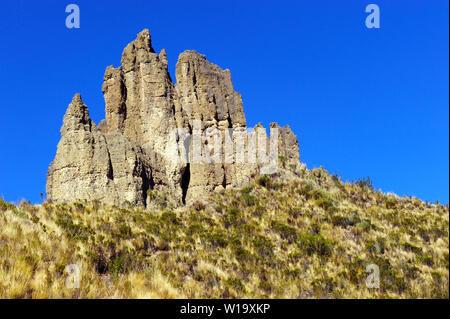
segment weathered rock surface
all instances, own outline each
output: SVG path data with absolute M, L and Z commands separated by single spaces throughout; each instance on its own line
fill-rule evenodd
M 121 204 L 127 201 L 137 205 L 144 205 L 146 196 L 144 190 L 151 182 L 151 167 L 146 163 L 147 158 L 139 147 L 125 137 L 117 134 L 105 137 L 91 120 L 86 106 L 81 99 L 80 95 L 76 94 L 70 104 L 64 117 L 61 133 L 62 137 L 58 145 L 57 152 L 54 160 L 50 165 L 47 176 L 47 195 L 49 200 L 64 201 L 72 201 L 78 199 L 98 200 L 115 204 Z
M 120 67 L 110 66 L 106 68 L 102 90 L 105 98 L 105 120 L 101 121 L 98 127 L 90 120 L 87 108 L 82 101 L 80 95 L 75 95 L 66 112 L 56 155 L 48 170 L 47 183 L 47 198 L 54 201 L 71 201 L 79 199 L 96 199 L 107 203 L 120 204 L 127 202 L 137 205 L 149 205 L 147 190 L 162 192 L 173 205 L 193 202 L 214 191 L 243 185 L 260 172 L 266 173 L 270 165 L 278 165 L 278 158 L 282 159 L 284 165 L 294 166 L 300 163 L 297 139 L 288 126 L 282 128 L 275 122 L 269 126 L 277 131 L 266 141 L 267 135 L 260 124 L 248 133 L 241 95 L 233 90 L 230 71 L 208 62 L 204 56 L 194 51 L 186 51 L 180 54 L 176 67 L 177 84 L 173 83 L 169 74 L 166 53 L 164 49 L 158 54 L 153 50 L 149 31 L 145 29 L 124 49 Z M 277 154 L 270 154 L 271 146 L 276 138 Z M 254 145 L 260 147 L 255 152 Z

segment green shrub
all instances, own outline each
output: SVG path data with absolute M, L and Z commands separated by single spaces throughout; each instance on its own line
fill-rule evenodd
M 388 209 L 393 209 L 395 208 L 397 204 L 395 200 L 388 198 L 386 198 L 385 201 L 385 207 Z
M 8 210 L 12 210 L 17 209 L 15 205 L 11 203 L 5 202 L 3 198 L 0 198 L 0 211 L 4 212 L 4 211 Z
M 418 262 L 428 266 L 431 267 L 434 265 L 434 262 L 432 257 L 427 255 L 420 254 L 416 256 L 416 259 Z
M 231 241 L 231 248 L 236 258 L 239 262 L 250 262 L 254 260 L 254 257 L 249 251 L 242 247 L 242 245 L 239 239 L 234 237 Z
M 298 235 L 297 232 L 296 228 L 287 225 L 277 221 L 272 221 L 271 225 L 274 230 L 278 233 L 279 233 L 282 238 L 287 240 L 290 242 L 292 242 L 296 240 Z
M 245 292 L 245 287 L 241 280 L 238 278 L 228 278 L 225 282 L 225 284 L 229 287 L 231 287 L 235 289 L 236 291 L 241 292 Z
M 358 215 L 353 215 L 349 217 L 339 215 L 335 215 L 331 217 L 332 223 L 335 226 L 339 226 L 344 227 L 353 226 L 358 222 L 361 220 L 356 216 Z
M 248 194 L 252 191 L 253 187 L 251 185 L 247 185 L 243 187 L 240 190 L 241 193 L 244 194 Z
M 257 179 L 257 183 L 262 186 L 268 188 L 270 188 L 272 184 L 271 182 L 271 178 L 267 175 L 263 175 Z
M 333 251 L 333 246 L 332 242 L 320 234 L 307 234 L 300 237 L 298 243 L 300 249 L 310 256 L 315 254 L 316 255 L 327 258 L 331 256 Z
M 405 251 L 409 251 L 414 253 L 416 254 L 420 254 L 422 253 L 422 249 L 407 242 L 406 242 L 401 245 Z
M 272 257 L 273 255 L 273 245 L 269 238 L 268 238 L 258 235 L 252 241 L 252 243 L 254 247 L 258 253 L 262 258 Z
M 63 275 L 65 270 L 66 265 L 62 264 L 55 263 L 57 264 L 55 264 L 55 268 L 56 272 L 60 275 Z
M 365 220 L 360 222 L 355 226 L 359 229 L 365 231 L 365 230 L 369 230 L 371 227 L 371 225 L 369 221 L 367 221 Z
M 161 216 L 161 221 L 166 224 L 169 225 L 173 225 L 177 226 L 181 225 L 181 221 L 174 212 L 170 211 L 165 211 Z
M 258 200 L 255 196 L 245 193 L 240 196 L 241 201 L 247 206 L 247 207 L 256 205 L 258 202 Z
M 253 211 L 253 216 L 258 217 L 262 217 L 266 210 L 267 209 L 263 206 L 259 205 L 255 207 Z
M 368 178 L 361 178 L 359 179 L 354 183 L 363 189 L 365 189 L 374 190 L 372 181 L 371 180 L 369 176 L 366 177 Z
M 113 257 L 112 257 L 108 264 L 108 272 L 114 275 L 116 275 L 128 272 L 130 268 L 132 261 L 132 257 L 128 254 L 123 252 Z
M 62 228 L 67 237 L 71 239 L 83 241 L 87 241 L 88 237 L 93 233 L 90 229 L 81 224 L 75 224 L 72 220 L 70 216 L 62 213 L 58 213 L 58 217 L 56 220 L 56 224 Z
M 206 236 L 206 239 L 211 243 L 213 247 L 226 247 L 228 244 L 228 240 L 226 236 L 223 232 L 217 231 L 216 232 L 210 233 L 209 232 Z
M 238 208 L 233 207 L 228 210 L 228 213 L 223 214 L 221 218 L 222 221 L 226 229 L 227 228 L 232 227 L 236 227 L 246 222 L 244 220 L 240 211 Z
M 316 205 L 326 210 L 327 210 L 332 207 L 333 207 L 333 203 L 331 199 L 324 197 L 318 198 L 315 202 Z
M 270 293 L 272 289 L 272 287 L 270 283 L 266 281 L 263 280 L 259 282 L 258 287 L 262 290 L 268 293 Z
M 120 238 L 127 239 L 132 238 L 132 230 L 130 226 L 125 223 L 124 223 L 119 226 L 118 231 L 115 235 L 116 236 Z

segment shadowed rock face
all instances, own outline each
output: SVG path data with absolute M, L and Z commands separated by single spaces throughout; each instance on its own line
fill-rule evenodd
M 106 118 L 97 126 L 90 120 L 88 111 L 79 94 L 75 95 L 66 112 L 56 155 L 48 170 L 47 179 L 47 195 L 50 200 L 62 202 L 80 199 L 96 200 L 119 205 L 127 201 L 137 205 L 148 205 L 147 193 L 149 189 L 165 194 L 170 202 L 175 205 L 191 202 L 223 188 L 240 186 L 259 173 L 260 165 L 253 163 L 244 163 L 222 152 L 220 161 L 209 163 L 191 161 L 196 129 L 205 134 L 201 141 L 201 156 L 209 154 L 208 146 L 212 144 L 217 134 L 221 135 L 221 147 L 225 147 L 225 129 L 233 129 L 234 134 L 228 138 L 235 143 L 239 135 L 243 136 L 243 152 L 246 152 L 249 138 L 241 95 L 234 91 L 229 70 L 224 70 L 206 60 L 205 56 L 193 51 L 185 51 L 179 57 L 176 67 L 177 84 L 173 83 L 169 74 L 166 54 L 164 48 L 158 55 L 152 47 L 150 33 L 146 28 L 124 49 L 120 67 L 110 66 L 106 68 L 102 90 L 104 94 Z M 278 137 L 279 154 L 288 165 L 296 165 L 300 163 L 297 139 L 288 126 L 281 128 L 273 122 L 269 127 L 279 129 Z M 191 163 L 178 160 L 187 147 Z M 239 151 L 235 145 L 233 152 Z

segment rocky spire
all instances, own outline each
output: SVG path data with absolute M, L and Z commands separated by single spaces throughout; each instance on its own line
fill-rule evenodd
M 292 131 L 289 125 L 283 126 L 285 127 L 280 127 L 278 123 L 275 122 L 270 124 L 270 129 L 277 128 L 279 131 L 278 138 L 279 142 L 279 155 L 281 158 L 281 165 L 286 168 L 295 167 L 300 164 L 299 146 L 297 137 Z
M 57 152 L 54 160 L 50 165 L 47 176 L 47 199 L 62 202 L 68 202 L 79 199 L 99 200 L 113 204 L 120 204 L 127 202 L 137 205 L 146 205 L 146 190 L 152 186 L 152 176 L 151 169 L 141 148 L 125 137 L 119 134 L 112 134 L 105 137 L 96 126 L 94 122 L 90 120 L 87 106 L 83 102 L 80 95 L 76 94 L 69 105 L 64 117 L 60 141 L 57 148 Z
M 83 102 L 80 94 L 76 93 L 73 98 L 66 111 L 63 121 L 63 125 L 61 129 L 61 134 L 69 130 L 91 130 L 93 123 L 90 118 L 88 109 Z
M 59 201 L 70 201 L 78 199 L 98 199 L 108 203 L 120 204 L 126 201 L 140 205 L 148 204 L 147 193 L 149 189 L 165 194 L 170 202 L 175 205 L 192 202 L 220 189 L 242 185 L 259 172 L 260 165 L 254 162 L 248 162 L 251 152 L 252 134 L 248 135 L 241 95 L 234 90 L 230 72 L 206 60 L 205 56 L 194 51 L 186 51 L 180 54 L 176 67 L 177 85 L 173 83 L 169 74 L 167 56 L 163 48 L 158 55 L 152 47 L 150 33 L 146 28 L 123 50 L 120 67 L 106 67 L 102 89 L 105 100 L 105 119 L 97 126 L 90 120 L 88 111 L 79 94 L 75 95 L 66 112 L 56 156 L 49 168 L 47 182 L 48 199 Z M 270 126 L 279 129 L 280 155 L 292 164 L 299 161 L 297 138 L 288 127 L 281 128 L 276 124 Z M 221 152 L 218 156 L 219 161 L 191 161 L 197 131 L 201 131 L 199 148 L 201 160 L 209 157 L 216 138 L 220 137 Z M 232 141 L 231 155 L 225 151 L 227 146 L 226 141 Z M 190 161 L 180 161 L 180 157 L 187 151 Z M 243 161 L 233 153 L 243 153 Z M 230 136 L 228 129 L 234 130 Z

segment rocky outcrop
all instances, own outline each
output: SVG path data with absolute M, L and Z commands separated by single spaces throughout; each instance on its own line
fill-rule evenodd
M 201 160 L 196 160 L 191 156 L 189 165 L 190 181 L 186 196 L 188 202 L 201 197 L 213 191 L 222 189 L 233 184 L 237 172 L 232 169 L 232 165 L 224 163 L 225 129 L 241 129 L 246 127 L 246 122 L 241 95 L 234 91 L 229 70 L 223 70 L 218 66 L 207 61 L 205 56 L 193 51 L 185 51 L 179 57 L 176 67 L 176 77 L 177 81 L 176 88 L 177 97 L 176 102 L 176 108 L 180 124 L 187 123 L 187 135 L 192 136 L 195 129 L 199 129 L 203 134 L 200 147 L 201 153 Z M 208 152 L 208 146 L 214 144 L 216 138 L 220 140 L 219 150 L 221 154 L 215 154 L 216 148 Z M 218 155 L 216 159 L 208 159 L 209 155 Z M 191 145 L 191 154 L 195 154 Z M 197 128 L 195 123 L 199 123 Z M 234 164 L 232 159 L 230 164 Z
M 111 66 L 106 69 L 102 91 L 103 91 L 105 99 L 106 127 L 105 134 L 120 133 L 141 146 L 149 155 L 149 161 L 153 171 L 153 178 L 154 188 L 159 191 L 170 194 L 175 203 L 179 203 L 182 196 L 181 180 L 185 168 L 174 160 L 178 155 L 178 143 L 172 133 L 178 126 L 175 120 L 175 107 L 174 103 L 175 89 L 168 72 L 166 55 L 163 49 L 159 55 L 152 49 L 150 33 L 147 29 L 138 34 L 136 40 L 127 45 L 123 52 L 120 67 L 115 68 Z
M 296 166 L 300 163 L 299 148 L 297 137 L 291 130 L 289 125 L 283 126 L 285 127 L 280 127 L 278 123 L 270 123 L 270 129 L 278 129 L 278 152 L 279 160 L 281 157 L 281 165 L 284 167 L 289 167 Z
M 185 51 L 179 57 L 176 67 L 177 84 L 173 83 L 169 74 L 166 54 L 164 49 L 158 54 L 153 50 L 149 30 L 143 30 L 134 41 L 127 45 L 123 52 L 120 67 L 110 66 L 106 68 L 102 90 L 105 98 L 105 120 L 101 121 L 98 127 L 90 120 L 87 108 L 77 93 L 66 111 L 56 156 L 48 169 L 47 184 L 47 198 L 56 201 L 72 201 L 78 199 L 95 199 L 109 203 L 120 204 L 127 202 L 137 205 L 148 205 L 147 191 L 162 193 L 174 205 L 189 203 L 215 191 L 243 185 L 254 175 L 273 171 L 274 164 L 278 168 L 278 159 L 290 166 L 299 164 L 299 153 L 297 139 L 288 126 L 281 128 L 275 123 L 270 124 L 271 136 L 266 142 L 267 135 L 260 124 L 248 133 L 241 95 L 234 90 L 229 70 L 223 70 L 218 66 L 207 61 L 205 56 L 193 51 Z M 277 153 L 271 152 L 273 145 L 278 146 Z
M 61 133 L 62 137 L 58 145 L 55 159 L 50 165 L 47 176 L 47 195 L 49 200 L 64 201 L 72 201 L 78 199 L 98 200 L 115 204 L 121 204 L 127 201 L 137 205 L 145 205 L 146 195 L 146 188 L 150 188 L 152 175 L 150 166 L 147 162 L 147 157 L 143 152 L 140 147 L 122 135 L 116 134 L 105 137 L 89 117 L 89 112 L 80 95 L 76 94 L 69 106 L 64 117 Z

